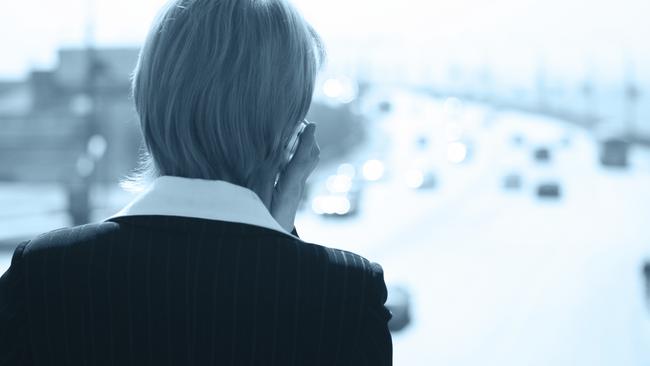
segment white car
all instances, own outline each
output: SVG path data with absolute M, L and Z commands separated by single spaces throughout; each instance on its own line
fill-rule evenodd
M 335 174 L 328 177 L 323 187 L 314 196 L 311 201 L 311 207 L 313 212 L 319 215 L 326 216 L 346 216 L 355 215 L 358 211 L 362 191 L 363 181 L 359 179 L 342 174 Z

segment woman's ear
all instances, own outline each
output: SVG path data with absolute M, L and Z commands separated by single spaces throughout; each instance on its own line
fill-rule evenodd
M 271 206 L 271 200 L 273 195 L 273 191 L 275 187 L 276 179 L 283 166 L 283 159 L 284 155 L 282 151 L 270 152 L 261 162 L 260 162 L 253 168 L 246 180 L 246 187 L 255 192 L 269 210 Z

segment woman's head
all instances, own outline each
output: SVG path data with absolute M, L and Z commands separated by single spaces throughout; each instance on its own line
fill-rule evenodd
M 150 170 L 145 175 L 169 175 L 193 178 L 219 179 L 246 186 L 249 178 L 261 162 L 273 154 L 282 154 L 281 150 L 297 124 L 305 117 L 311 103 L 316 74 L 321 64 L 324 52 L 319 37 L 294 8 L 286 0 L 174 0 L 167 4 L 154 22 L 140 55 L 133 77 L 133 96 L 148 154 L 144 163 Z

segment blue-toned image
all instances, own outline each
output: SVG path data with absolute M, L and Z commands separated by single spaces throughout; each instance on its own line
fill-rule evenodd
M 0 20 L 0 214 L 0 364 L 76 365 L 85 362 L 137 365 L 170 364 L 474 366 L 650 366 L 650 2 L 642 0 L 599 1 L 571 0 L 341 1 L 289 0 L 59 0 L 23 0 L 4 7 Z

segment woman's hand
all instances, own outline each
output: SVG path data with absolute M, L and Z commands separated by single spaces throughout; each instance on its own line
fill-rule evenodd
M 272 196 L 270 213 L 289 233 L 293 230 L 296 213 L 304 190 L 306 180 L 313 171 L 319 161 L 320 149 L 315 138 L 315 131 L 316 125 L 310 122 L 301 135 L 299 140 L 299 144 L 293 157 L 286 166 L 284 170 L 280 172 L 280 176 Z
M 281 172 L 281 157 L 274 157 L 258 173 L 255 180 L 254 189 L 271 214 L 282 227 L 289 233 L 293 230 L 296 213 L 304 190 L 306 180 L 319 162 L 320 149 L 315 138 L 315 124 L 310 122 L 300 136 L 298 147 L 293 157 Z M 277 185 L 273 186 L 278 171 L 280 174 Z

